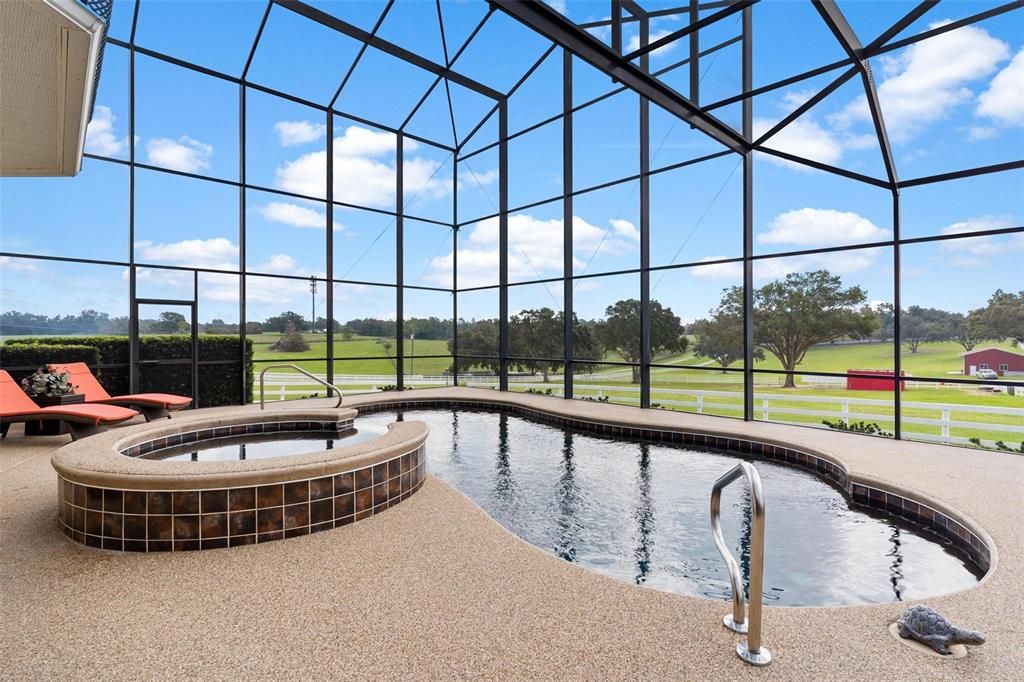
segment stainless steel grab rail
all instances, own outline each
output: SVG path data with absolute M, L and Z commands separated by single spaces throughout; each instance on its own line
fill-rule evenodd
M 336 392 L 338 396 L 338 400 L 334 408 L 341 407 L 343 398 L 341 390 L 334 385 L 293 364 L 284 363 L 269 365 L 262 370 L 260 374 L 260 409 L 263 410 L 265 406 L 264 404 L 265 386 L 264 375 L 268 370 L 278 368 L 290 368 L 296 370 L 307 377 L 320 384 Z
M 727 565 L 732 593 L 733 611 L 723 618 L 723 625 L 733 631 L 748 636 L 736 646 L 737 655 L 747 663 L 758 666 L 769 665 L 772 654 L 761 644 L 762 630 L 761 618 L 763 585 L 765 503 L 763 488 L 759 474 L 752 464 L 743 461 L 718 479 L 712 489 L 710 505 L 711 528 L 715 545 Z M 720 519 L 721 499 L 722 490 L 741 476 L 745 477 L 749 488 L 752 506 L 752 524 L 750 544 L 750 573 L 749 594 L 753 597 L 749 609 L 749 622 L 745 613 L 745 604 L 741 573 L 723 538 Z

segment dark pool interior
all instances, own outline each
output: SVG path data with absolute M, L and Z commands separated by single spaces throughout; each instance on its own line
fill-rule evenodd
M 143 458 L 165 461 L 220 461 L 253 459 L 304 454 L 351 445 L 379 437 L 387 432 L 386 424 L 360 424 L 358 428 L 339 433 L 335 432 L 291 432 L 272 434 L 249 435 L 218 439 L 162 449 L 143 456 Z
M 734 455 L 679 446 L 609 439 L 493 412 L 431 409 L 381 412 L 356 418 L 360 432 L 399 420 L 421 420 L 431 426 L 427 449 L 429 472 L 465 493 L 501 524 L 530 543 L 557 556 L 603 574 L 648 587 L 695 596 L 729 599 L 728 573 L 713 544 L 709 528 L 709 499 L 712 483 L 740 460 Z M 980 579 L 978 569 L 943 539 L 919 526 L 850 506 L 842 492 L 809 473 L 764 461 L 753 460 L 762 478 L 767 501 L 764 597 L 767 602 L 795 606 L 860 604 L 911 600 L 969 588 Z M 722 526 L 746 579 L 749 559 L 749 500 L 741 484 L 727 487 L 722 499 Z

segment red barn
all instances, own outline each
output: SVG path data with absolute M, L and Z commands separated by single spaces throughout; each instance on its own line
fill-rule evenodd
M 869 390 L 892 391 L 894 387 L 895 372 L 891 370 L 874 370 L 848 369 L 847 383 L 846 388 L 850 390 Z M 900 390 L 906 390 L 906 379 L 900 379 Z M 906 373 L 901 370 L 901 377 L 905 377 Z M 849 376 L 854 374 L 859 376 Z
M 996 371 L 1000 376 L 1024 374 L 1024 354 L 1012 352 L 1001 348 L 988 347 L 959 354 L 963 357 L 963 375 L 968 376 L 975 376 L 978 369 L 991 369 Z

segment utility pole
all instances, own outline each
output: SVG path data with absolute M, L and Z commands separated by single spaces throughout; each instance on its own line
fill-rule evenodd
M 312 298 L 311 311 L 311 332 L 315 334 L 315 324 L 316 320 L 315 311 L 315 301 L 317 290 L 317 284 L 315 276 L 310 276 L 310 289 Z

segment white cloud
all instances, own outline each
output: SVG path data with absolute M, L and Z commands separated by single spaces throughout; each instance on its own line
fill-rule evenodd
M 968 141 L 980 141 L 994 138 L 998 134 L 998 130 L 995 128 L 987 126 L 973 126 L 968 129 Z
M 509 246 L 508 265 L 510 281 L 556 276 L 561 274 L 563 266 L 563 222 L 559 219 L 543 220 L 527 214 L 509 216 Z M 464 287 L 497 284 L 499 223 L 497 217 L 477 222 L 470 231 L 458 253 L 459 286 Z M 573 216 L 573 257 L 575 269 L 580 270 L 594 253 L 617 256 L 636 252 L 639 247 L 639 231 L 633 223 L 619 219 L 610 220 L 607 227 L 599 227 L 589 223 L 579 216 Z M 432 258 L 426 279 L 442 286 L 450 286 L 453 261 L 452 253 Z
M 842 145 L 837 137 L 810 118 L 800 117 L 764 142 L 766 147 L 823 163 L 834 165 L 841 159 L 843 152 Z M 815 170 L 807 166 L 769 155 L 763 153 L 761 157 L 775 164 L 795 169 L 810 171 Z M 774 122 L 764 119 L 755 119 L 753 127 L 755 139 L 773 127 Z
M 949 264 L 960 267 L 977 267 L 994 258 L 1024 247 L 1021 235 L 971 237 L 940 242 L 940 249 L 947 255 Z M 1010 216 L 993 216 L 987 215 L 972 218 L 949 225 L 940 232 L 944 235 L 955 235 L 987 230 L 999 229 L 1015 226 Z
M 566 0 L 545 0 L 546 4 L 548 4 L 551 8 L 564 15 L 568 16 Z
M 893 142 L 904 142 L 918 134 L 930 124 L 947 116 L 957 107 L 971 100 L 974 94 L 966 85 L 973 81 L 988 76 L 1009 53 L 1009 45 L 989 35 L 982 27 L 966 26 L 914 44 L 894 56 L 881 57 L 883 78 L 878 90 L 887 131 Z M 852 125 L 871 121 L 865 96 L 861 95 L 848 104 L 843 110 L 828 118 L 841 131 Z M 950 23 L 945 20 L 931 23 L 930 29 Z
M 784 278 L 787 274 L 825 269 L 835 274 L 845 275 L 852 274 L 872 268 L 882 252 L 879 248 L 868 249 L 761 260 L 755 261 L 753 273 L 755 281 L 762 282 Z M 692 269 L 692 275 L 697 278 L 712 280 L 726 280 L 736 284 L 741 284 L 743 271 L 742 262 L 728 262 L 696 267 Z M 702 262 L 724 260 L 723 256 L 713 256 L 702 259 Z
M 239 252 L 238 245 L 226 238 L 218 237 L 207 239 L 195 239 L 176 242 L 159 244 L 148 241 L 140 241 L 136 243 L 136 256 L 140 261 L 161 264 L 185 265 L 216 269 L 237 269 Z
M 33 272 L 38 270 L 37 266 L 31 261 L 23 259 L 16 259 L 6 256 L 0 256 L 0 270 L 27 272 Z
M 342 135 L 334 139 L 334 197 L 336 201 L 375 208 L 394 209 L 396 184 L 395 137 L 392 133 L 374 131 L 357 126 L 349 126 Z M 276 169 L 276 185 L 282 189 L 304 195 L 320 197 L 325 196 L 327 151 L 319 151 L 305 154 Z M 422 200 L 434 200 L 450 196 L 452 186 L 451 178 L 438 171 L 442 163 L 435 160 L 407 154 L 404 163 L 404 190 L 407 204 L 415 198 Z M 419 147 L 414 141 L 406 141 L 404 152 L 415 152 Z
M 128 146 L 128 136 L 118 139 L 116 132 L 115 125 L 117 118 L 109 107 L 102 105 L 95 105 L 93 116 L 88 125 L 86 134 L 85 151 L 91 153 L 104 156 L 117 156 L 124 153 Z
M 311 143 L 323 137 L 326 131 L 326 125 L 319 123 L 314 123 L 307 121 L 280 121 L 274 124 L 274 130 L 282 146 L 293 146 Z
M 327 220 L 326 213 L 309 207 L 287 202 L 271 202 L 266 205 L 255 209 L 260 214 L 269 222 L 285 224 L 296 227 L 303 227 L 324 229 Z M 335 222 L 333 229 L 338 230 L 344 229 L 340 223 Z
M 662 47 L 657 49 L 650 53 L 652 57 L 665 55 L 674 49 L 680 41 L 676 40 L 669 43 Z M 653 43 L 669 35 L 673 31 L 665 30 L 655 30 L 650 33 L 648 44 Z M 630 40 L 625 52 L 632 52 L 640 49 L 640 38 L 639 34 L 634 34 Z
M 177 141 L 167 138 L 154 138 L 146 143 L 146 148 L 148 159 L 151 164 L 180 171 L 193 173 L 210 168 L 210 160 L 214 151 L 213 146 L 194 139 L 183 134 Z
M 1024 48 L 1022 48 L 1005 68 L 994 77 L 987 90 L 980 95 L 976 112 L 979 116 L 986 116 L 1008 125 L 1024 125 Z
M 889 231 L 878 227 L 869 220 L 856 213 L 806 207 L 783 213 L 772 220 L 767 232 L 760 233 L 757 237 L 758 242 L 768 244 L 785 244 L 803 247 L 829 246 L 860 243 L 883 240 L 889 237 Z

